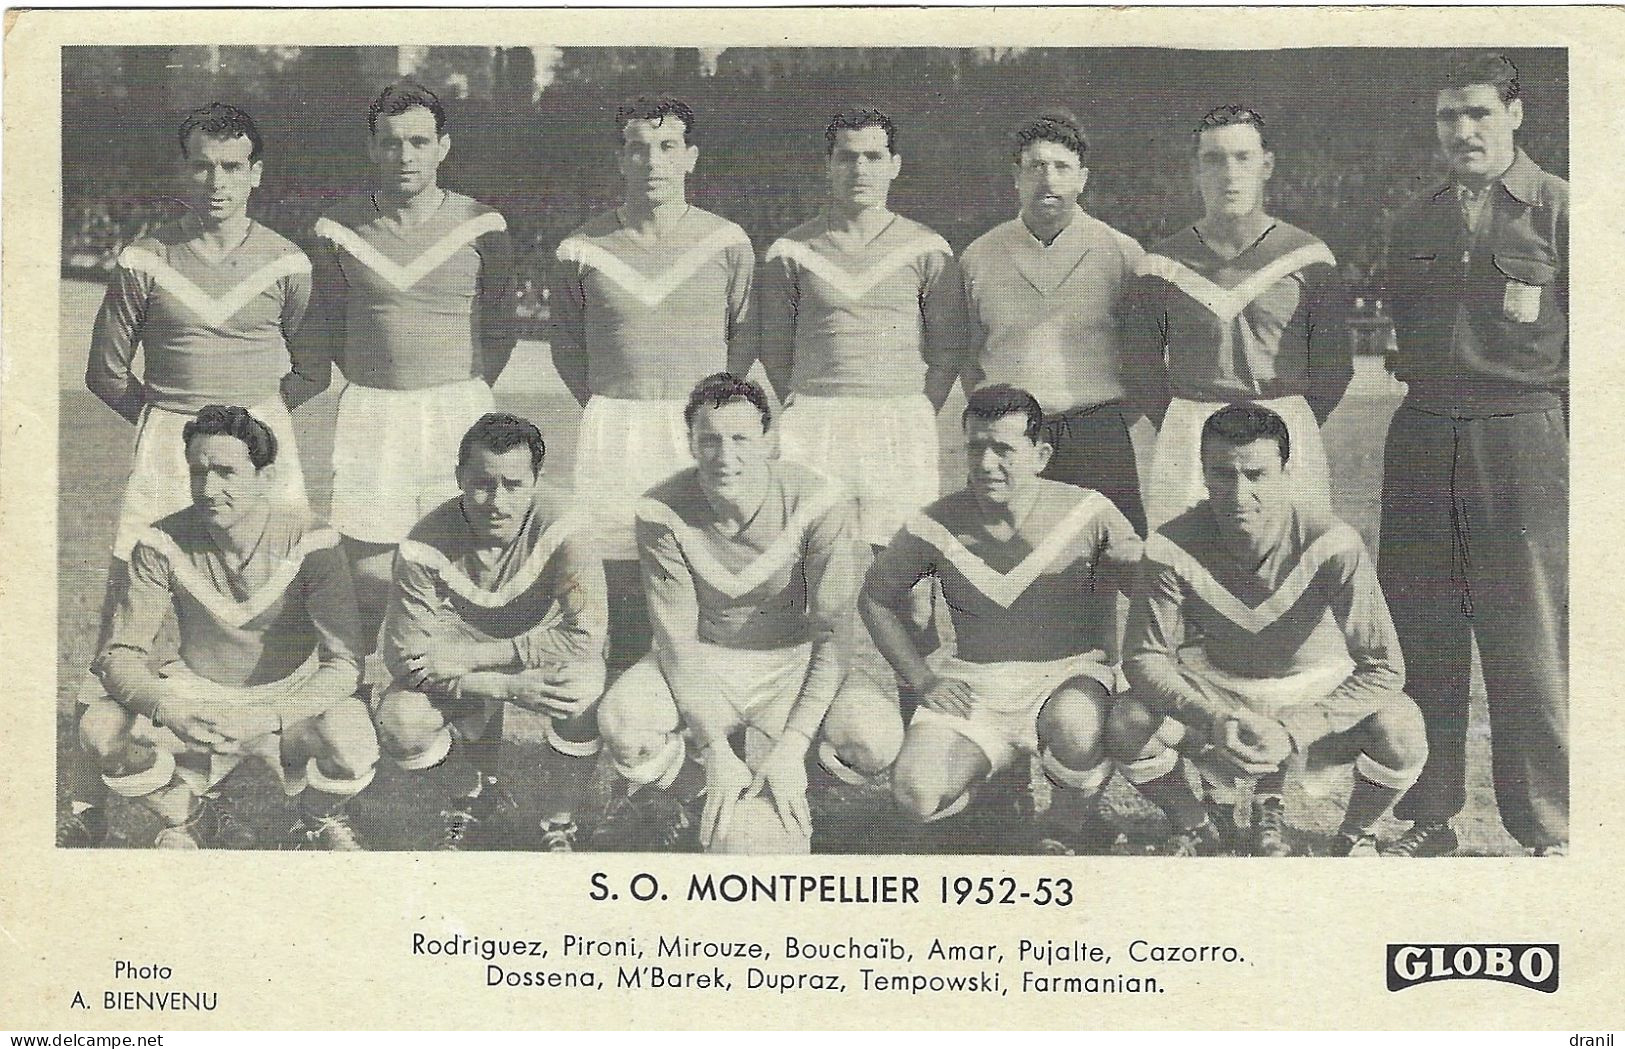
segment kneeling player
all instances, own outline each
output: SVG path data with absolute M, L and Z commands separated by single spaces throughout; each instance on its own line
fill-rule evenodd
M 771 460 L 770 413 L 765 393 L 753 383 L 723 372 L 700 381 L 685 409 L 695 465 L 653 488 L 640 505 L 636 531 L 655 649 L 619 679 L 604 699 L 600 722 L 618 771 L 632 784 L 670 788 L 678 781 L 689 746 L 705 766 L 701 844 L 720 851 L 806 851 L 811 835 L 805 762 L 813 741 L 821 736 L 820 759 L 846 774 L 874 775 L 891 764 L 902 738 L 901 720 L 895 703 L 858 674 L 847 675 L 862 552 L 852 500 L 839 486 L 809 469 Z M 759 809 L 738 802 L 765 793 L 770 797 L 786 832 L 747 842 L 746 820 L 734 814 Z M 747 756 L 736 754 L 729 735 L 747 728 Z
M 425 770 L 445 763 L 456 742 L 474 771 L 450 796 L 441 848 L 454 849 L 491 843 L 500 797 L 498 766 L 503 710 L 508 702 L 547 715 L 546 739 L 567 761 L 557 778 L 552 810 L 542 823 L 542 846 L 550 851 L 571 851 L 577 834 L 572 814 L 600 746 L 593 707 L 603 691 L 607 607 L 602 565 L 582 521 L 555 496 L 538 489 L 546 450 L 539 430 L 527 420 L 504 413 L 489 413 L 463 436 L 455 475 L 462 494 L 431 511 L 400 546 L 395 560 L 393 593 L 383 628 L 383 655 L 394 682 L 377 703 L 376 715 L 385 752 L 404 769 Z
M 1420 712 L 1404 691 L 1403 656 L 1370 558 L 1357 532 L 1328 514 L 1296 506 L 1287 462 L 1292 448 L 1283 418 L 1257 404 L 1236 404 L 1220 409 L 1203 424 L 1200 449 L 1209 497 L 1150 537 L 1125 640 L 1124 670 L 1133 691 L 1118 700 L 1110 722 L 1111 745 L 1129 780 L 1167 812 L 1176 829 L 1172 852 L 1188 856 L 1223 851 L 1223 834 L 1191 789 L 1175 750 L 1195 757 L 1209 783 L 1227 792 L 1238 778 L 1255 777 L 1252 850 L 1261 855 L 1289 855 L 1281 798 L 1287 761 L 1298 752 L 1313 769 L 1354 761 L 1354 785 L 1333 854 L 1376 856 L 1373 830 L 1378 819 L 1416 778 L 1427 756 L 1426 736 Z M 1197 636 L 1200 644 L 1181 650 L 1188 636 Z
M 1042 409 L 1030 393 L 997 383 L 972 392 L 965 413 L 969 467 L 967 487 L 934 503 L 905 526 L 871 566 L 859 607 L 879 650 L 922 697 L 892 775 L 896 800 L 916 820 L 934 822 L 963 810 L 974 785 L 1028 753 L 1042 752 L 1042 764 L 1059 793 L 1055 813 L 1080 822 L 1060 830 L 1087 847 L 1098 846 L 1100 824 L 1089 802 L 1098 795 L 1113 767 L 1103 748 L 1103 729 L 1115 676 L 1102 651 L 1117 592 L 1125 587 L 1141 554 L 1141 541 L 1123 514 L 1101 494 L 1039 477 L 1053 449 L 1041 440 Z M 939 576 L 956 631 L 953 652 L 928 660 L 910 641 L 903 618 L 912 586 L 927 574 Z
M 93 668 L 108 696 L 88 705 L 80 721 L 80 735 L 113 795 L 138 802 L 128 810 L 155 827 L 158 847 L 195 849 L 204 843 L 248 846 L 252 840 L 210 791 L 246 756 L 262 756 L 278 774 L 288 795 L 301 798 L 301 816 L 290 837 L 298 845 L 344 850 L 360 849 L 340 805 L 371 782 L 378 753 L 374 730 L 359 697 L 355 596 L 336 532 L 312 523 L 304 511 L 278 498 L 277 440 L 269 428 L 240 407 L 205 406 L 182 430 L 194 505 L 163 518 L 139 536 L 131 552 L 129 580 L 114 604 L 109 637 Z M 148 661 L 164 618 L 172 607 L 179 623 L 180 661 L 154 670 Z

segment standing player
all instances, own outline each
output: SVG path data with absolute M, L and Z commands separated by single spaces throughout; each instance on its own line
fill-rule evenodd
M 276 496 L 297 509 L 308 505 L 291 419 L 282 394 L 292 388 L 289 341 L 302 324 L 310 297 L 311 263 L 293 243 L 247 216 L 248 202 L 263 177 L 263 140 L 249 113 L 214 102 L 189 113 L 179 127 L 179 194 L 188 207 L 182 220 L 132 242 L 119 254 L 112 279 L 95 322 L 86 375 L 86 386 L 119 415 L 137 426 L 133 459 L 117 521 L 107 595 L 100 617 L 98 647 L 105 643 L 109 617 L 127 576 L 127 562 L 135 540 L 154 522 L 191 504 L 181 430 L 203 405 L 214 403 L 246 404 L 275 432 L 281 452 Z M 144 373 L 137 378 L 131 367 L 138 346 L 144 355 Z M 101 695 L 93 678 L 88 684 L 84 702 Z
M 574 488 L 591 502 L 592 527 L 600 542 L 611 593 L 610 662 L 622 670 L 648 650 L 649 627 L 639 580 L 633 524 L 637 502 L 650 487 L 691 463 L 683 416 L 685 397 L 700 378 L 724 368 L 742 376 L 754 358 L 754 321 L 750 312 L 755 255 L 748 237 L 739 226 L 687 203 L 685 183 L 698 161 L 694 114 L 686 103 L 672 98 L 638 98 L 617 109 L 620 145 L 616 160 L 626 193 L 622 206 L 593 218 L 559 244 L 551 305 L 550 341 L 555 368 L 584 410 L 576 452 Z
M 333 205 L 313 227 L 321 249 L 316 256 L 313 320 L 299 346 L 297 398 L 306 398 L 326 387 L 334 360 L 348 383 L 340 394 L 335 425 L 332 525 L 342 534 L 354 573 L 365 644 L 371 652 L 387 600 L 394 547 L 424 515 L 458 489 L 450 467 L 463 432 L 493 405 L 491 386 L 504 369 L 515 343 L 515 295 L 511 244 L 503 215 L 468 197 L 439 187 L 437 172 L 452 148 L 444 110 L 437 96 L 419 84 L 401 83 L 388 88 L 369 106 L 367 152 L 374 169 L 375 191 Z
M 1154 530 L 1200 501 L 1204 495 L 1198 445 L 1202 422 L 1226 403 L 1256 400 L 1282 415 L 1291 431 L 1298 498 L 1309 507 L 1330 513 L 1330 475 L 1319 429 L 1341 399 L 1352 377 L 1352 357 L 1339 320 L 1344 309 L 1334 256 L 1322 241 L 1264 211 L 1264 188 L 1275 167 L 1259 114 L 1248 109 L 1228 105 L 1208 112 L 1195 132 L 1195 176 L 1205 212 L 1198 222 L 1157 244 L 1138 264 L 1129 336 L 1167 355 L 1167 372 L 1173 398 L 1159 433 L 1147 493 L 1148 523 Z
M 1097 640 L 1140 556 L 1142 542 L 1121 512 L 1104 495 L 1040 477 L 1052 451 L 1042 438 L 1043 410 L 1030 393 L 996 383 L 973 391 L 964 414 L 969 464 L 967 487 L 934 503 L 910 521 L 871 566 L 858 606 L 873 638 L 892 666 L 921 696 L 892 776 L 898 804 L 914 819 L 933 823 L 965 808 L 974 785 L 1023 756 L 1041 751 L 1043 767 L 1061 796 L 1073 795 L 1052 810 L 1081 822 L 1057 829 L 1061 840 L 1078 835 L 1093 848 L 1101 830 L 1093 804 L 1114 767 L 1103 749 L 1103 732 L 1115 676 Z M 917 579 L 938 576 L 956 629 L 953 653 L 930 659 L 912 643 L 899 616 Z
M 818 216 L 773 243 L 766 253 L 760 291 L 760 356 L 771 382 L 787 404 L 778 422 L 781 455 L 843 482 L 857 497 L 863 538 L 877 548 L 885 545 L 903 522 L 937 496 L 939 481 L 935 418 L 959 373 L 965 335 L 962 289 L 951 247 L 935 232 L 887 209 L 888 190 L 902 168 L 893 120 L 878 109 L 855 109 L 836 114 L 825 131 L 830 205 Z
M 847 660 L 863 555 L 850 498 L 842 488 L 799 465 L 773 462 L 768 397 L 755 384 L 724 373 L 705 378 L 694 390 L 685 409 L 696 464 L 652 489 L 638 510 L 637 536 L 654 637 L 654 651 L 626 672 L 606 694 L 600 714 L 602 733 L 619 772 L 634 786 L 676 787 L 679 796 L 694 794 L 695 783 L 679 783 L 689 748 L 704 764 L 705 805 L 700 838 L 706 847 L 748 851 L 751 843 L 734 840 L 730 829 L 740 797 L 766 794 L 802 852 L 812 832 L 806 797 L 806 757 L 814 739 L 823 739 L 846 767 L 872 776 L 890 766 L 902 737 L 896 704 L 849 670 Z M 761 753 L 736 754 L 729 736 L 743 727 L 766 741 Z
M 301 817 L 290 836 L 295 844 L 347 851 L 361 849 L 340 805 L 370 784 L 378 754 L 373 727 L 356 692 L 359 681 L 353 590 L 336 534 L 278 498 L 279 445 L 271 430 L 242 407 L 203 406 L 181 431 L 194 504 L 165 517 L 135 539 L 127 584 L 116 597 L 109 635 L 94 664 L 107 696 L 89 705 L 79 721 L 81 743 L 97 760 L 111 793 L 130 802 L 128 813 L 154 827 L 159 848 L 249 843 L 212 792 L 223 777 L 245 757 L 262 756 L 278 774 L 288 795 L 301 798 Z M 155 669 L 149 664 L 159 630 L 172 608 L 180 631 L 180 661 Z
M 1227 847 L 1218 823 L 1192 793 L 1176 750 L 1199 757 L 1208 780 L 1227 794 L 1237 777 L 1255 777 L 1251 848 L 1257 855 L 1290 856 L 1281 798 L 1289 757 L 1304 755 L 1312 768 L 1354 760 L 1354 784 L 1332 854 L 1376 856 L 1373 826 L 1403 790 L 1414 781 L 1426 758 L 1426 736 L 1420 713 L 1404 692 L 1404 664 L 1369 554 L 1354 529 L 1293 499 L 1298 481 L 1286 468 L 1293 449 L 1288 425 L 1278 414 L 1256 404 L 1226 405 L 1204 421 L 1199 439 L 1208 498 L 1167 524 L 1148 540 L 1125 643 L 1124 670 L 1133 691 L 1119 698 L 1111 715 L 1110 743 L 1129 780 L 1168 814 L 1176 830 L 1172 851 L 1179 855 L 1216 854 Z
M 455 472 L 462 494 L 430 512 L 400 545 L 395 561 L 393 593 L 383 630 L 382 651 L 394 683 L 375 706 L 384 751 L 402 768 L 419 771 L 442 765 L 456 746 L 474 772 L 451 791 L 441 846 L 451 850 L 492 843 L 502 794 L 498 772 L 504 707 L 510 703 L 550 716 L 544 732 L 553 749 L 565 758 L 549 815 L 542 822 L 542 844 L 550 851 L 571 851 L 577 834 L 573 814 L 600 745 L 593 708 L 603 690 L 606 597 L 601 565 L 583 520 L 539 486 L 545 453 L 542 435 L 532 423 L 507 413 L 484 415 L 462 438 Z
M 1568 841 L 1567 638 L 1568 596 L 1568 183 L 1540 169 L 1514 142 L 1524 114 L 1517 71 L 1503 55 L 1481 55 L 1453 70 L 1436 95 L 1436 131 L 1452 171 L 1450 182 L 1421 194 L 1393 225 L 1391 299 L 1399 349 L 1397 373 L 1410 389 L 1387 434 L 1380 570 L 1411 669 L 1412 689 L 1428 720 L 1430 765 L 1395 811 L 1415 824 L 1392 850 L 1400 856 L 1443 855 L 1457 847 L 1449 821 L 1464 807 L 1471 643 L 1476 637 L 1488 696 L 1497 802 L 1505 828 L 1534 855 L 1562 854 Z
M 1161 355 L 1121 336 L 1121 298 L 1143 253 L 1137 242 L 1083 211 L 1077 201 L 1087 183 L 1086 142 L 1072 114 L 1059 111 L 1040 114 L 1019 128 L 1014 137 L 1013 168 L 1020 209 L 1018 217 L 993 228 L 965 249 L 963 267 L 972 324 L 973 362 L 967 371 L 967 388 L 989 382 L 1008 384 L 1031 392 L 1047 410 L 1041 437 L 1053 451 L 1042 476 L 1099 492 L 1109 497 L 1142 535 L 1146 527 L 1130 424 L 1142 412 L 1160 420 L 1165 401 Z M 1125 356 L 1139 348 L 1139 360 Z

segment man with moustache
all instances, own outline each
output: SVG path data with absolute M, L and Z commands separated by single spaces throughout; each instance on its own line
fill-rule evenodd
M 1477 640 L 1489 705 L 1494 783 L 1501 818 L 1509 833 L 1533 855 L 1562 855 L 1568 842 L 1567 635 L 1568 609 L 1568 285 L 1569 185 L 1536 165 L 1514 140 L 1525 116 L 1518 71 L 1504 55 L 1473 56 L 1451 70 L 1435 96 L 1436 131 L 1450 168 L 1450 180 L 1421 194 L 1393 223 L 1389 288 L 1399 348 L 1396 375 L 1408 384 L 1407 398 L 1393 417 L 1386 445 L 1380 572 L 1411 671 L 1411 689 L 1427 718 L 1431 757 L 1422 777 L 1395 809 L 1414 824 L 1389 852 L 1404 857 L 1452 853 L 1458 842 L 1449 821 L 1463 809 L 1472 641 Z
M 451 469 L 464 431 L 493 406 L 492 386 L 509 359 L 516 340 L 513 251 L 503 215 L 438 183 L 438 172 L 452 146 L 441 101 L 424 86 L 405 81 L 385 89 L 368 109 L 367 155 L 374 168 L 375 188 L 370 194 L 344 200 L 327 210 L 312 229 L 318 241 L 312 319 L 296 355 L 295 401 L 312 396 L 327 386 L 333 361 L 348 382 L 339 397 L 334 436 L 332 524 L 342 535 L 354 571 L 364 642 L 371 652 L 388 598 L 395 547 L 424 515 L 459 488 Z
M 575 813 L 600 746 L 593 709 L 603 690 L 607 603 L 600 561 L 584 519 L 559 497 L 539 487 L 546 449 L 540 431 L 527 420 L 501 412 L 483 416 L 462 438 L 455 471 L 461 494 L 430 512 L 399 546 L 394 568 L 394 588 L 380 643 L 393 683 L 375 705 L 383 751 L 403 769 L 420 772 L 443 765 L 453 777 L 438 848 L 457 850 L 503 844 L 498 825 L 504 798 L 499 759 L 504 709 L 510 704 L 547 715 L 545 738 L 558 756 L 539 844 L 547 851 L 573 851 L 577 834 Z
M 889 767 L 901 742 L 902 726 L 895 703 L 848 666 L 863 553 L 851 498 L 839 485 L 801 466 L 773 460 L 768 397 L 756 384 L 722 372 L 698 383 L 684 408 L 695 464 L 653 488 L 638 508 L 637 534 L 654 638 L 653 651 L 624 674 L 605 695 L 598 719 L 615 768 L 634 790 L 658 790 L 679 803 L 706 795 L 699 828 L 702 847 L 721 847 L 740 799 L 765 795 L 803 850 L 813 831 L 807 801 L 806 755 L 816 741 L 825 740 L 843 765 L 871 777 Z M 745 729 L 745 753 L 737 753 L 730 736 Z
M 1200 501 L 1204 494 L 1198 439 L 1205 419 L 1228 403 L 1254 400 L 1284 417 L 1293 437 L 1292 469 L 1303 505 L 1330 512 L 1330 478 L 1320 428 L 1342 397 L 1353 375 L 1352 356 L 1340 322 L 1345 308 L 1334 256 L 1321 240 L 1265 212 L 1264 189 L 1275 167 L 1260 114 L 1237 105 L 1210 110 L 1195 131 L 1195 179 L 1205 211 L 1198 221 L 1154 246 L 1137 264 L 1128 332 L 1152 356 L 1164 355 L 1172 400 L 1159 432 L 1146 493 L 1149 526 L 1154 530 Z
M 1077 202 L 1088 180 L 1087 143 L 1073 114 L 1059 110 L 1043 112 L 1021 126 L 1014 135 L 1013 174 L 1020 209 L 1017 217 L 988 231 L 965 249 L 963 267 L 971 321 L 971 363 L 966 370 L 967 389 L 989 382 L 1006 383 L 1032 393 L 1047 411 L 1042 440 L 1053 450 L 1042 476 L 1106 494 L 1142 535 L 1146 526 L 1130 425 L 1143 412 L 1159 422 L 1165 402 L 1161 353 L 1141 342 L 1121 338 L 1121 298 L 1144 251 L 1137 242 L 1083 211 Z
M 687 395 L 700 378 L 725 369 L 743 376 L 755 358 L 752 308 L 755 255 L 749 238 L 738 225 L 687 203 L 687 181 L 698 161 L 693 110 L 679 99 L 639 97 L 618 107 L 616 164 L 624 186 L 623 204 L 590 220 L 560 242 L 552 281 L 550 339 L 555 369 L 584 410 L 576 449 L 575 488 L 586 501 L 610 586 L 610 665 L 623 670 L 648 651 L 649 625 L 641 588 L 634 531 L 635 506 L 649 488 L 692 463 L 683 415 Z

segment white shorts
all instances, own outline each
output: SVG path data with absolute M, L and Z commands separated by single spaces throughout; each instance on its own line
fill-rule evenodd
M 753 728 L 775 741 L 781 734 L 805 681 L 811 657 L 811 644 L 764 650 L 746 650 L 702 643 L 698 647 L 703 675 L 713 686 L 717 695 L 735 711 L 737 726 Z M 675 699 L 653 651 L 628 670 L 612 685 L 604 701 L 613 706 L 618 696 L 631 693 L 675 706 Z
M 683 401 L 619 399 L 594 396 L 587 403 L 581 419 L 574 471 L 574 491 L 590 520 L 604 560 L 635 561 L 638 557 L 634 529 L 637 503 L 651 488 L 693 463 L 689 448 Z
M 146 716 L 136 715 L 130 735 L 175 757 L 177 775 L 197 794 L 212 789 L 246 759 L 257 757 L 266 762 L 289 797 L 299 793 L 306 785 L 302 779 L 289 779 L 281 759 L 282 735 L 272 732 L 242 743 L 237 754 L 215 754 L 207 748 L 187 742 L 167 728 L 156 725 Z M 218 701 L 227 704 L 272 704 L 298 691 L 320 665 L 314 658 L 286 678 L 257 686 L 223 686 L 201 677 L 177 660 L 158 668 L 159 677 L 172 680 L 185 680 L 189 689 L 214 691 Z M 102 693 L 88 704 L 87 711 L 106 704 L 124 710 L 115 700 Z
M 1274 719 L 1292 707 L 1320 702 L 1345 682 L 1356 668 L 1352 660 L 1333 661 L 1283 676 L 1262 678 L 1233 674 L 1210 665 L 1200 647 L 1180 652 L 1183 674 L 1192 685 L 1238 703 L 1257 713 Z M 1308 755 L 1295 755 L 1305 768 L 1304 786 L 1312 795 L 1327 796 L 1334 792 L 1339 771 L 1354 761 L 1361 748 L 1346 732 L 1329 735 L 1310 746 Z M 1177 742 L 1186 730 L 1171 719 L 1165 720 L 1157 735 L 1166 742 Z M 1217 784 L 1234 785 L 1234 777 L 1227 773 L 1216 772 L 1199 762 L 1204 777 Z
M 1200 457 L 1200 434 L 1205 421 L 1228 402 L 1189 401 L 1175 397 L 1169 407 L 1155 444 L 1145 501 L 1149 529 L 1154 530 L 1198 504 L 1207 497 Z M 1331 511 L 1329 466 L 1318 422 L 1303 397 L 1295 396 L 1254 401 L 1280 415 L 1286 423 L 1291 443 L 1288 470 L 1293 474 L 1293 487 L 1299 507 Z
M 343 535 L 366 543 L 397 545 L 428 512 L 458 493 L 455 471 L 461 440 L 469 428 L 495 406 L 491 390 L 481 379 L 407 391 L 379 389 L 349 384 L 340 392 L 334 431 L 331 525 Z
M 784 410 L 778 422 L 779 453 L 784 460 L 802 464 L 845 484 L 858 500 L 863 538 L 872 546 L 885 546 L 909 518 L 939 497 L 940 485 L 936 413 L 923 395 L 874 398 L 850 397 L 813 397 L 796 394 Z
M 971 714 L 965 718 L 920 707 L 915 711 L 911 725 L 929 724 L 949 729 L 978 746 L 988 758 L 993 773 L 1009 766 L 1021 755 L 1038 752 L 1037 724 L 1040 711 L 1056 690 L 1071 679 L 1081 677 L 1098 682 L 1109 695 L 1114 691 L 1115 673 L 1099 651 L 1043 662 L 971 663 L 942 651 L 929 660 L 938 675 L 966 681 L 975 697 Z
M 184 426 L 195 418 L 195 413 L 166 410 L 149 405 L 141 410 L 130 473 L 125 487 L 113 551 L 115 557 L 126 562 L 141 534 L 157 521 L 192 504 L 189 473 L 182 434 Z M 248 407 L 251 414 L 269 428 L 277 440 L 276 470 L 279 498 L 308 512 L 308 500 L 291 417 L 280 398 Z

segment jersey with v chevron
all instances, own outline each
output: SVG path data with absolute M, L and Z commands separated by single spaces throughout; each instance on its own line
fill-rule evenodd
M 738 534 L 725 534 L 699 483 L 696 468 L 687 469 L 652 489 L 638 507 L 636 534 L 654 636 L 679 637 L 739 649 L 776 649 L 824 639 L 844 638 L 854 622 L 863 554 L 856 526 L 856 512 L 846 491 L 815 471 L 779 461 L 772 466 L 769 491 L 762 507 Z
M 857 236 L 832 230 L 827 211 L 776 240 L 767 251 L 760 280 L 760 355 L 764 361 L 789 362 L 790 390 L 803 395 L 824 397 L 920 395 L 928 366 L 959 367 L 967 338 L 962 283 L 949 243 L 925 226 L 897 214 L 866 243 Z
M 369 196 L 350 197 L 329 208 L 312 229 L 317 241 L 312 326 L 297 343 L 299 373 L 324 386 L 333 360 L 350 383 L 379 390 L 418 390 L 483 377 L 492 382 L 510 355 L 516 341 L 513 250 L 503 215 L 463 194 L 445 190 L 441 204 L 428 218 L 406 227 L 380 210 Z
M 1405 681 L 1403 657 L 1372 560 L 1357 531 L 1328 514 L 1296 508 L 1278 542 L 1257 566 L 1242 563 L 1223 549 L 1206 501 L 1166 524 L 1148 540 L 1125 635 L 1124 672 L 1133 688 L 1151 693 L 1177 712 L 1192 703 L 1192 690 L 1183 683 L 1177 652 L 1188 640 L 1198 638 L 1208 663 L 1219 671 L 1251 678 L 1280 677 L 1353 659 L 1353 675 L 1326 700 L 1327 704 L 1354 703 L 1401 690 Z M 1195 703 L 1209 718 L 1225 711 L 1199 701 Z
M 315 653 L 320 663 L 301 691 L 336 702 L 353 694 L 360 680 L 358 617 L 350 573 L 336 532 L 309 519 L 303 512 L 273 500 L 264 533 L 240 567 L 218 548 L 197 508 L 191 506 L 158 521 L 136 543 L 129 561 L 129 583 L 113 608 L 110 635 L 93 668 L 114 700 L 143 713 L 163 696 L 163 685 L 150 663 L 160 628 L 172 608 L 179 628 L 181 659 L 193 673 L 223 686 L 255 686 L 287 679 Z
M 957 657 L 975 663 L 1046 662 L 1102 649 L 1106 630 L 1112 626 L 1117 590 L 1132 573 L 1141 556 L 1142 542 L 1120 510 L 1100 493 L 1041 478 L 1037 501 L 1006 542 L 988 535 L 971 491 L 963 489 L 942 498 L 911 520 L 876 558 L 870 568 L 864 590 L 873 599 L 892 608 L 904 608 L 915 583 L 929 574 L 939 577 L 953 621 Z
M 395 560 L 393 592 L 381 636 L 381 652 L 395 679 L 405 677 L 404 658 L 437 638 L 471 641 L 512 640 L 514 664 L 535 667 L 601 657 L 607 632 L 607 595 L 602 565 L 582 519 L 572 512 L 565 498 L 553 492 L 539 493 L 513 542 L 498 552 L 482 551 L 455 497 L 430 512 L 399 546 Z
M 1286 222 L 1277 222 L 1233 260 L 1215 253 L 1192 225 L 1156 244 L 1138 262 L 1128 301 L 1125 337 L 1150 348 L 1166 348 L 1168 380 L 1173 396 L 1192 401 L 1232 401 L 1303 395 L 1322 423 L 1342 397 L 1352 377 L 1352 359 L 1341 321 L 1345 308 L 1334 256 L 1321 240 Z
M 555 365 L 570 387 L 604 397 L 635 400 L 683 400 L 701 377 L 727 369 L 729 344 L 740 337 L 755 338 L 751 315 L 755 254 L 748 236 L 738 225 L 691 205 L 664 237 L 646 242 L 625 226 L 617 209 L 597 215 L 560 242 L 552 281 L 550 339 Z
M 277 398 L 281 379 L 290 371 L 289 338 L 302 326 L 311 292 L 311 262 L 292 242 L 255 221 L 242 244 L 218 259 L 207 253 L 182 224 L 171 224 L 132 242 L 121 253 L 95 323 L 87 372 L 87 386 L 113 409 L 134 422 L 144 404 L 180 412 L 193 412 L 210 403 L 257 405 Z M 144 376 L 136 379 L 130 367 L 138 344 L 145 354 Z

